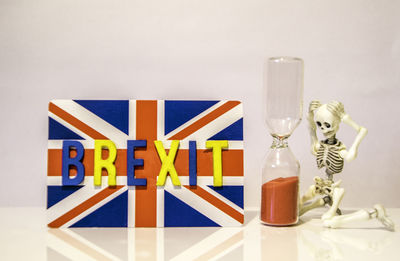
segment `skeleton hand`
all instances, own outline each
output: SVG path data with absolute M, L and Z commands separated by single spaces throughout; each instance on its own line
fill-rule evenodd
M 323 179 L 317 176 L 315 178 L 314 176 L 315 188 L 316 193 L 321 194 L 323 193 L 324 181 Z
M 326 180 L 316 176 L 315 178 L 314 176 L 315 188 L 316 193 L 323 195 L 331 195 L 332 191 L 334 188 L 339 186 L 340 185 L 340 181 L 339 183 L 333 183 L 333 181 L 331 180 Z
M 314 112 L 317 108 L 321 106 L 321 105 L 320 101 L 316 100 L 314 100 L 310 103 L 309 107 L 308 118 L 310 128 L 314 131 L 316 131 L 316 125 L 314 121 Z
M 320 101 L 316 100 L 314 100 L 310 103 L 309 107 L 308 118 L 310 135 L 311 139 L 311 153 L 315 156 L 318 149 L 318 141 L 316 131 L 316 124 L 314 121 L 314 111 L 321 106 L 321 105 Z
M 309 112 L 313 112 L 313 111 L 321 106 L 321 102 L 318 100 L 314 100 L 310 102 L 309 108 Z
M 344 107 L 342 103 L 337 101 L 333 101 L 328 104 L 328 106 L 329 108 L 333 114 L 338 116 L 339 118 L 343 120 L 343 118 L 346 114 L 347 115 L 344 110 Z

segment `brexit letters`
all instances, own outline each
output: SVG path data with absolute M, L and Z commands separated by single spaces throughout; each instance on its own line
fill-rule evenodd
M 64 140 L 62 150 L 62 184 L 68 186 L 79 185 L 83 181 L 85 174 L 85 168 L 82 162 L 83 160 L 85 151 L 83 145 L 78 141 L 68 141 Z M 116 186 L 116 168 L 114 164 L 117 154 L 117 149 L 114 143 L 110 140 L 95 140 L 94 153 L 94 186 L 101 186 L 101 174 L 103 169 L 106 169 L 108 174 L 108 186 Z M 180 140 L 173 140 L 170 147 L 168 155 L 161 141 L 157 140 L 154 143 L 159 157 L 161 161 L 161 166 L 156 185 L 161 186 L 165 185 L 168 173 L 173 183 L 176 187 L 181 185 L 178 174 L 175 168 L 174 163 L 175 157 L 179 149 Z M 143 178 L 135 178 L 135 168 L 144 165 L 144 160 L 135 158 L 135 148 L 147 148 L 147 140 L 127 140 L 127 186 L 147 186 L 147 179 Z M 222 149 L 228 148 L 228 140 L 208 140 L 205 147 L 212 150 L 213 154 L 213 183 L 215 187 L 219 187 L 223 185 L 222 178 Z M 196 141 L 189 141 L 189 185 L 197 185 L 197 152 Z M 70 177 L 70 170 L 73 166 L 77 172 L 75 177 Z M 108 156 L 105 160 L 102 156 L 102 150 L 108 150 Z M 71 158 L 71 150 L 76 150 L 76 155 Z

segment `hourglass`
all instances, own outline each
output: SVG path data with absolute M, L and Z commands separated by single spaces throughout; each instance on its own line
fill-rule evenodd
M 300 58 L 284 57 L 268 58 L 267 67 L 265 94 L 266 98 L 265 105 L 265 118 L 269 131 L 273 138 L 273 142 L 270 150 L 265 158 L 262 173 L 262 185 L 261 212 L 260 219 L 263 224 L 281 226 L 297 224 L 299 215 L 299 179 L 300 165 L 288 146 L 287 140 L 301 121 L 303 109 L 303 62 Z

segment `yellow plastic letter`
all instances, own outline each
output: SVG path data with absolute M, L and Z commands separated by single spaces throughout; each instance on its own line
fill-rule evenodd
M 115 158 L 116 160 L 117 150 L 115 144 L 110 140 L 95 140 L 94 159 L 94 186 L 101 186 L 102 180 L 102 168 L 106 169 L 108 173 L 108 186 L 116 186 L 116 168 L 114 164 Z M 109 150 L 109 155 L 107 159 L 102 159 L 102 150 L 105 149 Z
M 224 148 L 228 148 L 228 141 L 226 140 L 209 140 L 207 141 L 206 142 L 206 148 L 214 150 L 213 151 L 213 183 L 214 187 L 219 187 L 223 185 L 222 172 L 222 149 Z
M 173 140 L 171 144 L 171 147 L 169 151 L 169 154 L 167 155 L 162 142 L 158 140 L 157 139 L 154 143 L 156 147 L 159 156 L 162 164 L 159 174 L 159 176 L 156 184 L 157 186 L 161 186 L 165 185 L 167 174 L 169 172 L 173 185 L 178 186 L 182 185 L 181 184 L 179 179 L 178 174 L 174 166 L 174 161 L 179 145 L 179 140 Z

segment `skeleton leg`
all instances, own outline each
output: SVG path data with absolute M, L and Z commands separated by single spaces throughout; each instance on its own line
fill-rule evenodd
M 335 214 L 344 195 L 345 190 L 343 189 L 345 188 L 334 188 L 332 196 L 332 205 L 328 211 L 322 215 L 322 220 L 332 219 L 331 218 L 336 215 Z
M 327 205 L 332 206 L 332 201 L 331 196 L 328 195 L 323 198 L 325 202 L 325 204 L 329 204 Z M 337 207 L 336 214 L 341 215 L 342 215 L 342 213 L 340 209 L 338 208 Z
M 388 230 L 394 231 L 394 225 L 393 221 L 389 219 L 383 206 L 379 204 L 374 206 L 374 210 L 370 211 L 363 209 L 353 213 L 345 215 L 332 217 L 331 219 L 324 220 L 324 226 L 332 228 L 336 228 L 341 226 L 345 224 L 369 220 L 373 218 L 377 218 Z
M 348 223 L 359 221 L 368 220 L 371 218 L 370 215 L 367 210 L 362 209 L 358 211 L 351 214 L 344 215 L 332 217 L 331 219 L 327 219 L 323 221 L 323 223 L 325 227 L 336 228 Z
M 299 213 L 300 216 L 307 212 L 307 211 L 311 210 L 315 208 L 321 207 L 325 205 L 325 202 L 323 198 L 321 198 L 316 200 L 311 203 L 303 205 L 301 205 Z

